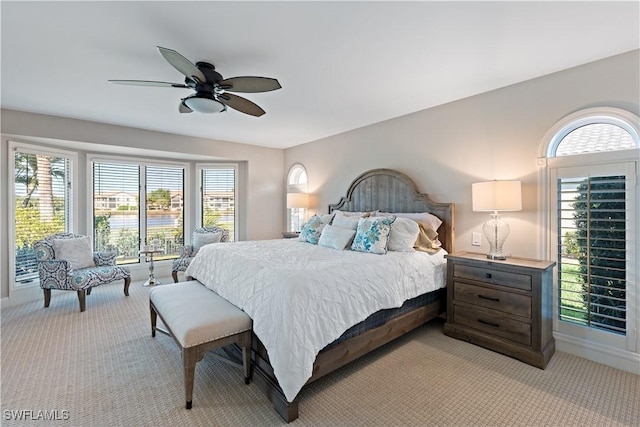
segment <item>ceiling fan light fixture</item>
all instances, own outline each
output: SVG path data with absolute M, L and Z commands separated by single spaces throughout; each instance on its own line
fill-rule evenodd
M 226 110 L 225 105 L 211 97 L 207 97 L 199 95 L 195 95 L 184 99 L 184 104 L 191 109 L 198 112 L 203 113 L 218 113 Z

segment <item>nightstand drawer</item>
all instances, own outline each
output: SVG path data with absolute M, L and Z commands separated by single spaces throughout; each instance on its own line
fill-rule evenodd
M 495 336 L 499 336 L 524 345 L 531 346 L 531 324 L 505 318 L 482 311 L 467 307 L 454 306 L 454 312 L 453 317 L 455 323 L 488 333 Z
M 463 302 L 478 306 L 484 307 L 530 319 L 532 315 L 531 302 L 531 297 L 527 295 L 518 294 L 482 287 L 460 282 L 454 282 L 454 298 L 456 302 Z
M 471 280 L 514 288 L 530 291 L 532 284 L 532 280 L 530 275 L 516 273 L 486 268 L 476 267 L 460 264 L 456 264 L 454 267 L 454 278 L 459 278 Z

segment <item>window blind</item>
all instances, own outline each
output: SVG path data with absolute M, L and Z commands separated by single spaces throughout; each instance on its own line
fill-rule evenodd
M 14 189 L 15 211 L 15 281 L 20 282 L 28 282 L 38 277 L 37 265 L 33 248 L 33 243 L 52 234 L 68 231 L 71 220 L 71 183 L 70 170 L 71 166 L 69 158 L 24 152 L 17 150 L 14 155 Z
M 180 167 L 152 166 L 146 166 L 146 244 L 156 243 L 165 252 L 156 259 L 173 258 L 178 256 L 184 243 L 183 220 L 184 169 Z
M 135 164 L 104 162 L 93 162 L 93 194 L 94 246 L 96 251 L 104 251 L 115 250 L 117 254 L 117 260 L 118 264 L 139 262 L 138 252 L 140 245 L 140 166 Z
M 208 166 L 201 169 L 201 222 L 202 226 L 209 226 L 216 225 L 228 229 L 230 240 L 234 241 L 235 231 L 235 209 L 236 187 L 236 168 L 233 166 Z

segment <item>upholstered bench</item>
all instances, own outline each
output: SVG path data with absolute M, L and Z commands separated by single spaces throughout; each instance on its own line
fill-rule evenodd
M 180 347 L 182 352 L 186 405 L 186 409 L 191 409 L 196 363 L 202 359 L 207 351 L 235 343 L 242 348 L 245 383 L 248 384 L 250 380 L 250 354 L 252 329 L 252 320 L 247 314 L 195 280 L 154 287 L 149 291 L 152 337 L 156 336 L 156 330 L 163 331 L 156 327 L 158 315 L 173 338 Z

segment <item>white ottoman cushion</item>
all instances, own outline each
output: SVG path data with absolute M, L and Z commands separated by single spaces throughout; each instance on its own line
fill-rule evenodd
M 180 343 L 182 347 L 186 348 L 213 341 L 252 329 L 252 320 L 247 314 L 212 291 L 197 281 L 193 281 L 157 286 L 150 290 L 150 299 L 163 321 L 171 330 L 174 336 Z

